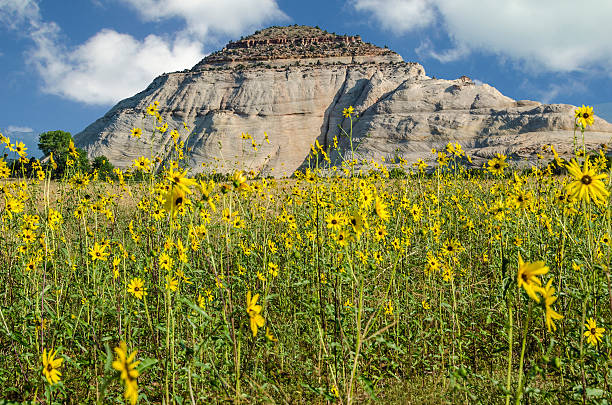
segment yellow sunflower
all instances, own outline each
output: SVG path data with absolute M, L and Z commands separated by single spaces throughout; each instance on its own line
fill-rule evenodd
M 585 324 L 587 331 L 583 333 L 586 338 L 587 336 L 587 342 L 592 345 L 595 346 L 602 340 L 603 332 L 605 332 L 605 328 L 598 328 L 594 319 L 589 318 Z
M 583 106 L 575 110 L 575 117 L 577 125 L 580 125 L 583 129 L 588 126 L 592 126 L 594 122 L 593 107 L 581 105 Z
M 55 358 L 57 351 L 50 350 L 48 353 L 44 348 L 42 356 L 43 370 L 43 374 L 49 383 L 49 384 L 54 385 L 60 381 L 61 374 L 58 369 L 63 362 L 63 358 Z
M 533 263 L 525 263 L 519 253 L 518 260 L 519 258 L 519 267 L 517 276 L 518 286 L 519 288 L 523 287 L 529 296 L 539 304 L 540 300 L 537 294 L 543 292 L 542 284 L 538 277 L 539 276 L 548 273 L 549 269 L 541 260 Z
M 587 204 L 592 200 L 597 204 L 603 204 L 609 195 L 609 191 L 607 190 L 603 180 L 607 178 L 607 174 L 604 173 L 598 174 L 594 168 L 590 164 L 587 156 L 582 169 L 576 161 L 572 160 L 567 166 L 568 171 L 573 178 L 566 187 L 566 191 L 571 198 L 575 200 L 584 200 Z

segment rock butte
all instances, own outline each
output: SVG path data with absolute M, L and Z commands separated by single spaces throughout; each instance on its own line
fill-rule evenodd
M 322 146 L 329 146 L 337 135 L 342 154 L 350 154 L 348 140 L 340 135 L 339 125 L 348 130 L 350 122 L 342 116 L 343 109 L 352 105 L 360 116 L 353 122 L 354 152 L 360 159 L 391 159 L 401 157 L 411 162 L 420 158 L 431 160 L 431 147 L 442 148 L 449 142 L 459 142 L 478 165 L 498 152 L 525 163 L 534 162 L 543 145 L 553 144 L 562 156 L 573 152 L 574 106 L 559 104 L 546 105 L 533 101 L 510 99 L 488 84 L 477 84 L 465 75 L 453 81 L 428 77 L 420 64 L 406 62 L 395 52 L 363 42 L 359 36 L 341 36 L 308 26 L 269 27 L 236 42 L 231 42 L 222 50 L 209 55 L 191 69 L 159 76 L 143 91 L 120 102 L 102 117 L 75 136 L 77 145 L 85 149 L 90 157 L 104 155 L 118 167 L 127 167 L 139 156 L 159 155 L 164 161 L 172 158 L 173 142 L 169 134 L 170 129 L 177 129 L 188 150 L 184 155 L 191 174 L 214 170 L 228 172 L 238 168 L 275 176 L 289 175 L 305 164 L 311 146 L 317 139 Z M 587 148 L 594 148 L 612 139 L 612 125 L 596 116 L 594 125 L 585 132 Z M 145 115 L 146 106 L 159 101 L 159 111 L 170 128 L 165 134 L 154 133 L 155 119 Z M 240 136 L 249 132 L 260 146 L 256 152 Z M 142 139 L 130 138 L 133 127 L 143 128 Z M 270 143 L 264 142 L 264 131 L 268 134 Z

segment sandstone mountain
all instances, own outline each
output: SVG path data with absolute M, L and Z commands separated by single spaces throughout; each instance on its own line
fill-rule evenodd
M 157 122 L 143 112 L 155 101 L 159 101 L 159 111 L 171 129 L 178 129 L 187 149 L 185 156 L 192 173 L 213 169 L 226 172 L 238 167 L 271 175 L 289 175 L 303 165 L 315 140 L 328 147 L 338 135 L 341 150 L 348 151 L 348 140 L 340 135 L 339 125 L 348 130 L 350 121 L 342 116 L 343 109 L 352 105 L 360 115 L 353 123 L 355 152 L 359 158 L 376 159 L 402 157 L 409 161 L 431 157 L 431 147 L 443 147 L 449 142 L 459 142 L 478 162 L 500 152 L 524 162 L 534 161 L 543 144 L 553 144 L 562 155 L 573 151 L 574 106 L 560 104 L 546 105 L 532 101 L 514 101 L 487 84 L 477 84 L 465 76 L 452 81 L 428 77 L 420 64 L 405 62 L 397 53 L 363 42 L 359 36 L 342 36 L 305 26 L 270 27 L 235 42 L 231 42 L 222 50 L 209 55 L 190 70 L 164 74 L 155 79 L 144 91 L 120 102 L 102 117 L 75 136 L 77 145 L 86 149 L 90 157 L 104 155 L 118 167 L 129 166 L 136 157 L 157 155 L 166 160 L 171 155 L 173 140 L 168 134 L 153 133 Z M 594 126 L 586 131 L 586 143 L 591 149 L 612 139 L 612 125 L 596 117 Z M 241 138 L 241 133 L 250 133 L 259 146 L 257 151 Z M 143 128 L 142 139 L 130 138 L 133 127 Z M 270 143 L 263 141 L 266 132 Z

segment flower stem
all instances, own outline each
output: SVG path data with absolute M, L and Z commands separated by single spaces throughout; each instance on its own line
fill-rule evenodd
M 519 376 L 518 385 L 515 397 L 515 405 L 519 405 L 521 401 L 523 393 L 523 368 L 526 345 L 527 336 L 533 307 L 532 302 L 530 302 L 529 306 L 527 319 L 525 324 L 522 343 L 519 367 Z
M 509 336 L 508 351 L 508 359 L 507 376 L 506 387 L 507 391 L 506 398 L 506 405 L 510 405 L 510 392 L 512 377 L 512 366 L 513 344 L 513 321 L 512 306 L 508 304 L 509 333 L 508 331 Z

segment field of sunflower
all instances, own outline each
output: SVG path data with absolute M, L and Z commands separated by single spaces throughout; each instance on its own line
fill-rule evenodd
M 320 162 L 288 179 L 267 179 L 237 170 L 230 176 L 192 176 L 181 167 L 184 146 L 151 104 L 147 112 L 160 121 L 159 136 L 172 136 L 175 145 L 174 158 L 163 167 L 155 156 L 136 159 L 132 168 L 105 177 L 68 167 L 60 180 L 52 180 L 53 157 L 44 164 L 32 159 L 30 177 L 0 159 L 0 264 L 0 402 L 49 403 L 357 403 L 610 403 L 612 399 L 612 317 L 610 167 L 604 151 L 586 151 L 576 142 L 575 157 L 565 161 L 549 146 L 553 158 L 523 171 L 513 168 L 504 155 L 497 155 L 481 170 L 469 171 L 459 163 L 470 159 L 458 143 L 434 152 L 435 164 L 399 162 L 392 172 L 382 163 L 370 162 L 370 169 L 356 169 L 354 160 L 345 160 L 340 168 L 329 168 L 329 150 L 313 144 L 311 162 Z M 592 121 L 592 110 L 584 106 L 576 111 L 577 132 L 583 136 Z M 24 147 L 2 136 L 0 141 L 21 160 L 27 160 Z M 254 138 L 243 133 L 242 140 L 257 149 Z M 143 131 L 135 127 L 132 134 L 136 143 Z

